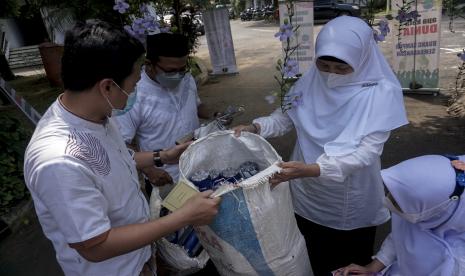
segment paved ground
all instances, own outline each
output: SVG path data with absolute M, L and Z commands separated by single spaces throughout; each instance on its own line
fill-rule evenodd
M 269 25 L 259 22 L 249 22 L 231 21 L 231 25 L 236 52 L 239 74 L 231 76 L 214 77 L 210 79 L 208 83 L 200 88 L 200 95 L 204 103 L 221 110 L 229 104 L 242 104 L 246 106 L 246 113 L 234 122 L 243 123 L 250 122 L 255 117 L 269 114 L 276 107 L 266 103 L 264 97 L 277 86 L 273 78 L 274 70 L 274 63 L 280 54 L 280 43 L 273 36 L 277 29 L 275 25 Z M 428 153 L 459 153 L 464 151 L 465 141 L 465 129 L 464 122 L 449 117 L 445 111 L 446 96 L 406 95 L 405 102 L 411 124 L 394 131 L 386 146 L 382 158 L 384 168 L 410 157 Z M 44 237 L 39 226 L 35 220 L 31 219 L 29 225 L 19 232 L 0 243 L 0 275 L 13 275 L 17 276 L 28 275 L 63 275 L 56 263 L 53 249 L 48 241 Z M 448 88 L 456 73 L 458 60 L 454 53 L 460 51 L 465 31 L 465 23 L 461 21 L 457 23 L 455 35 L 447 31 L 447 24 L 443 24 L 441 55 L 441 88 Z M 284 159 L 288 158 L 295 140 L 295 134 L 291 133 L 283 137 L 270 140 Z M 208 51 L 203 37 L 203 42 L 196 55 L 208 62 Z M 388 231 L 388 225 L 381 227 L 378 239 L 378 244 Z M 382 43 L 381 47 L 389 58 L 390 47 L 389 43 Z M 315 33 L 320 29 L 322 25 L 316 25 Z

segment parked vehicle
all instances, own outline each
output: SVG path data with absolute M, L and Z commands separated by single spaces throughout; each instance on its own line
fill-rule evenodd
M 279 20 L 279 10 L 272 5 L 268 5 L 270 6 L 266 6 L 263 10 L 264 10 L 264 19 L 271 22 L 272 21 Z
M 342 0 L 315 0 L 314 5 L 314 20 L 325 19 L 331 19 L 343 15 L 355 16 L 359 17 L 361 14 L 360 6 L 356 4 L 350 4 L 346 3 Z
M 261 20 L 265 19 L 264 18 L 264 10 L 260 8 L 256 8 L 258 9 L 254 9 L 253 12 L 252 19 L 256 21 Z
M 236 18 L 236 14 L 234 8 L 230 7 L 232 8 L 228 8 L 229 19 L 234 19 Z
M 252 20 L 253 16 L 253 9 L 251 8 L 249 8 L 245 10 L 240 13 L 241 22 L 242 21 L 248 21 Z
M 195 26 L 196 32 L 199 33 L 201 34 L 199 35 L 205 35 L 205 27 L 201 17 L 201 15 L 197 14 L 195 16 L 194 14 L 193 22 Z
M 205 35 L 205 27 L 202 19 L 201 14 L 195 14 L 194 16 L 193 14 L 192 22 L 194 25 L 196 33 L 201 35 Z M 164 22 L 168 25 L 171 26 L 172 21 L 174 16 L 173 14 L 165 14 L 163 17 Z M 188 12 L 185 12 L 181 14 L 181 18 L 186 18 L 191 16 L 192 15 Z

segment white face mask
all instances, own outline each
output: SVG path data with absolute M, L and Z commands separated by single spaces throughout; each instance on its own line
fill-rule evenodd
M 344 75 L 320 71 L 319 72 L 323 79 L 326 83 L 329 88 L 334 88 L 339 86 L 343 86 L 352 81 L 353 73 L 354 72 L 347 74 Z
M 427 220 L 443 212 L 448 208 L 450 204 L 451 204 L 458 199 L 449 199 L 434 207 L 430 209 L 424 211 L 420 213 L 405 213 L 400 210 L 396 207 L 394 205 L 391 200 L 387 197 L 385 197 L 383 202 L 385 207 L 389 209 L 391 212 L 395 213 L 407 221 L 413 224 Z

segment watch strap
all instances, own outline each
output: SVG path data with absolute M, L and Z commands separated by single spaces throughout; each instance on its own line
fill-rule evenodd
M 160 151 L 161 153 L 162 149 L 157 149 L 159 150 L 154 150 L 153 153 L 153 161 L 155 166 L 158 167 L 162 167 L 163 165 L 162 161 L 161 160 Z

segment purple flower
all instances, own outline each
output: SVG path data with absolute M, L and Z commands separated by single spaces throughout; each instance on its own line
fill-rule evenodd
M 386 36 L 390 31 L 389 24 L 387 20 L 385 19 L 381 19 L 383 20 L 380 20 L 379 24 L 379 28 L 378 28 L 380 32 L 383 36 Z
M 292 100 L 292 102 L 291 102 L 293 107 L 297 107 L 303 104 L 303 99 L 301 95 L 297 95 L 299 96 L 295 96 Z
M 146 29 L 144 23 L 145 23 L 144 19 L 140 18 L 135 18 L 133 22 L 132 23 L 132 29 L 135 33 L 140 35 L 145 34 Z
M 412 11 L 408 13 L 407 12 L 403 10 L 399 10 L 399 12 L 396 18 L 400 23 L 404 23 L 404 22 L 412 20 L 417 20 L 421 15 L 417 12 L 419 11 Z
M 385 35 L 382 35 L 384 34 L 378 32 L 377 30 L 373 30 L 373 32 L 374 38 L 376 42 L 381 42 L 385 40 Z
M 123 0 L 115 0 L 115 6 L 114 4 L 113 9 L 118 11 L 118 12 L 122 14 L 126 13 L 126 12 L 129 8 L 129 4 L 127 3 Z
M 405 11 L 401 10 L 399 10 L 398 15 L 394 18 L 397 20 L 401 23 L 406 22 L 408 19 L 409 21 L 409 16 Z
M 280 41 L 282 41 L 286 40 L 292 36 L 293 34 L 293 29 L 292 25 L 288 24 L 283 24 L 285 25 L 281 25 L 280 28 L 279 32 L 278 32 L 273 36 L 278 37 L 279 37 Z
M 276 96 L 272 95 L 269 95 L 265 97 L 265 99 L 268 103 L 269 104 L 273 104 L 276 100 Z
M 141 13 L 144 14 L 148 14 L 149 12 L 148 4 L 146 3 L 142 3 L 139 8 Z
M 457 54 L 458 57 L 464 62 L 465 62 L 465 48 L 464 50 L 463 48 L 462 53 Z
M 284 65 L 283 72 L 285 76 L 286 77 L 288 78 L 293 77 L 299 73 L 298 62 L 294 59 L 289 59 Z
M 302 93 L 301 91 L 295 94 L 291 95 L 290 96 L 290 105 L 292 105 L 292 107 L 297 107 L 303 104 L 303 100 Z
M 127 25 L 126 25 L 123 27 L 128 34 L 142 42 L 144 41 L 145 37 L 143 34 L 136 33 L 131 26 Z
M 414 10 L 416 11 L 411 11 L 409 14 L 410 19 L 418 20 L 416 19 L 421 16 L 418 12 L 419 11 Z
M 133 31 L 131 26 L 127 25 L 126 25 L 123 27 L 125 31 L 131 35 L 131 36 L 136 37 L 136 33 Z
M 159 30 L 159 26 L 158 22 L 156 22 L 154 17 L 149 15 L 148 15 L 144 17 L 143 20 L 142 24 L 147 31 L 155 31 Z

